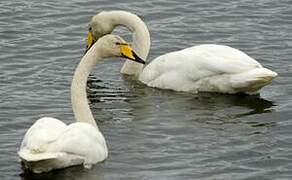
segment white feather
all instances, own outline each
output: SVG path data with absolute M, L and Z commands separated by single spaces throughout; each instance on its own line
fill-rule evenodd
M 91 165 L 104 160 L 108 156 L 106 143 L 102 134 L 93 126 L 87 123 L 79 122 L 73 123 L 68 126 L 61 121 L 54 118 L 46 117 L 38 120 L 31 126 L 25 135 L 19 152 L 18 153 L 20 157 L 28 166 L 32 166 L 34 172 L 46 172 L 54 169 L 61 168 L 83 163 L 85 167 L 90 167 Z M 47 163 L 39 163 L 42 161 Z
M 236 49 L 227 46 L 211 44 L 209 45 L 204 45 L 196 46 L 179 51 L 168 53 L 158 57 L 145 67 L 139 77 L 139 80 L 151 87 L 155 87 L 165 89 L 170 89 L 178 91 L 189 91 L 193 92 L 204 91 L 210 92 L 233 93 L 243 92 L 248 93 L 254 93 L 264 86 L 270 83 L 273 78 L 278 74 L 263 67 L 258 62 L 244 53 Z
M 124 63 L 121 73 L 131 75 L 139 75 L 139 80 L 149 86 L 164 89 L 171 89 L 177 91 L 184 91 L 195 92 L 202 91 L 226 93 L 256 93 L 260 89 L 271 82 L 278 74 L 264 68 L 255 60 L 239 50 L 223 45 L 207 44 L 192 47 L 179 51 L 168 53 L 158 57 L 143 69 L 142 65 L 129 60 Z M 115 27 L 121 25 L 126 27 L 132 31 L 133 43 L 135 51 L 142 59 L 146 60 L 150 49 L 150 35 L 146 25 L 137 15 L 124 11 L 103 11 L 92 18 L 90 24 L 96 40 L 105 34 L 111 33 Z
M 37 120 L 27 131 L 24 137 L 18 154 L 24 165 L 25 169 L 37 173 L 47 172 L 54 169 L 58 169 L 80 164 L 84 164 L 84 167 L 89 168 L 93 165 L 106 159 L 108 155 L 107 145 L 103 136 L 99 130 L 88 104 L 86 92 L 87 82 L 87 78 L 94 67 L 103 57 L 112 57 L 121 56 L 121 48 L 117 44 L 126 43 L 121 37 L 113 35 L 107 35 L 94 44 L 82 59 L 75 71 L 71 86 L 71 98 L 73 111 L 77 122 L 67 125 L 58 119 L 47 117 Z

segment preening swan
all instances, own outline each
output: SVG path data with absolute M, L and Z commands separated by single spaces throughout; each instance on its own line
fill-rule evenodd
M 137 75 L 140 81 L 151 87 L 165 89 L 169 89 L 177 91 L 200 92 L 211 92 L 228 93 L 232 94 L 237 93 L 243 93 L 252 94 L 256 93 L 263 87 L 271 82 L 278 74 L 266 68 L 243 52 L 227 46 L 212 44 L 205 45 L 200 45 L 162 55 L 156 58 L 148 65 L 143 70 L 143 65 L 130 61 L 125 62 L 120 73 L 131 75 Z M 131 13 L 123 11 L 103 11 L 94 16 L 91 20 L 89 25 L 90 33 L 94 34 L 90 42 L 92 43 L 105 34 L 111 33 L 114 28 L 119 25 L 127 27 L 133 34 L 133 47 L 139 56 L 146 60 L 150 47 L 150 36 L 147 27 L 139 17 Z
M 89 168 L 96 163 L 104 160 L 108 157 L 108 152 L 106 142 L 95 121 L 89 106 L 86 94 L 86 88 L 88 75 L 97 63 L 99 61 L 103 58 L 112 57 L 123 57 L 133 60 L 131 61 L 143 62 L 134 52 L 128 44 L 121 38 L 115 35 L 106 35 L 97 41 L 84 56 L 75 71 L 71 86 L 71 98 L 73 111 L 77 122 L 67 125 L 58 119 L 47 117 L 42 118 L 36 121 L 28 130 L 25 135 L 18 153 L 25 167 L 26 168 L 35 173 L 47 172 L 54 169 L 64 168 L 70 166 L 82 164 L 87 168 Z

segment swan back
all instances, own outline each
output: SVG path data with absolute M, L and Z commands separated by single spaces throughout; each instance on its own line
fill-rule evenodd
M 245 92 L 250 94 L 256 92 L 264 86 L 270 83 L 272 79 L 276 77 L 276 73 L 266 69 L 254 59 L 250 57 L 246 54 L 236 49 L 223 45 L 208 44 L 204 45 L 200 45 L 178 51 L 165 54 L 153 60 L 149 65 L 145 67 L 139 78 L 139 80 L 151 87 L 156 87 L 164 89 L 170 89 L 178 91 L 189 91 L 196 92 L 201 91 L 231 93 Z
M 103 135 L 93 126 L 87 123 L 73 123 L 68 126 L 59 120 L 47 117 L 38 120 L 26 133 L 20 149 L 18 153 L 27 168 L 36 173 L 45 172 L 55 169 L 62 168 L 78 164 L 82 164 L 86 167 L 88 167 L 107 158 L 108 154 L 107 146 Z
M 25 135 L 21 145 L 21 150 L 25 147 L 29 149 L 34 152 L 45 152 L 48 147 L 48 143 L 55 141 L 65 129 L 66 128 L 66 124 L 54 118 L 49 117 L 45 117 L 36 121 L 32 127 L 27 131 Z M 54 131 L 50 130 L 54 129 Z

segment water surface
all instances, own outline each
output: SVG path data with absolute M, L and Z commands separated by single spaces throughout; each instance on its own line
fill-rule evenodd
M 66 1 L 2 0 L 0 12 L 0 157 L 0 179 L 98 179 L 102 180 L 115 179 L 254 179 L 291 179 L 292 159 L 292 110 L 292 59 L 292 3 L 288 0 L 270 0 L 260 1 L 242 0 L 236 1 L 226 0 L 215 2 L 210 0 L 180 1 L 163 0 L 139 1 L 130 0 L 124 1 L 88 1 L 70 0 Z M 126 10 L 139 14 L 147 24 L 151 33 L 152 44 L 149 60 L 161 54 L 199 44 L 210 43 L 224 44 L 240 49 L 256 59 L 266 67 L 278 72 L 279 76 L 273 83 L 262 90 L 260 96 L 226 95 L 205 93 L 193 94 L 165 91 L 149 88 L 131 78 L 121 76 L 119 72 L 123 61 L 114 59 L 98 65 L 88 84 L 89 97 L 94 115 L 106 139 L 109 149 L 109 158 L 104 162 L 96 165 L 91 169 L 84 169 L 79 166 L 40 175 L 32 175 L 22 174 L 21 167 L 16 153 L 26 130 L 39 118 L 45 116 L 57 117 L 67 123 L 74 122 L 70 102 L 70 83 L 75 68 L 83 54 L 89 18 L 99 11 L 114 9 Z M 124 28 L 119 28 L 116 32 L 130 38 L 130 33 Z

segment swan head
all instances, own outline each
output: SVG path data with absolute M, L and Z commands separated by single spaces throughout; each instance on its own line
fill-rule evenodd
M 89 32 L 90 32 L 92 36 L 92 40 L 95 42 L 101 37 L 112 32 L 114 28 L 114 24 L 111 18 L 112 17 L 107 14 L 110 12 L 105 11 L 101 11 L 103 12 L 98 13 L 94 16 L 92 18 L 89 24 Z
M 85 52 L 86 53 L 93 44 L 100 38 L 107 34 L 111 34 L 114 28 L 115 27 L 113 22 L 112 21 L 111 16 L 108 15 L 109 12 L 105 11 L 101 11 L 103 12 L 98 13 L 94 16 L 92 18 L 89 24 L 87 40 L 87 44 Z
M 130 60 L 140 63 L 145 64 L 145 61 L 140 58 L 134 51 L 130 45 L 122 38 L 120 36 L 116 35 L 109 34 L 104 36 L 97 41 L 96 46 L 98 46 L 99 50 L 102 53 L 100 54 L 103 58 L 114 57 L 123 57 Z

